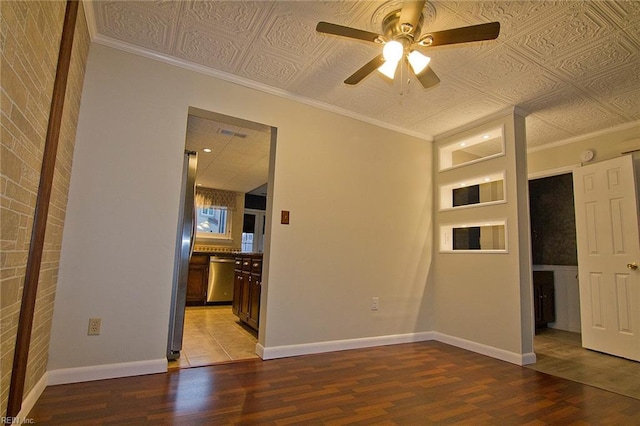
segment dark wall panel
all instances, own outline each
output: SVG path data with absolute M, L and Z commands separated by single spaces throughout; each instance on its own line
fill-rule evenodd
M 577 252 L 575 218 L 573 188 L 572 173 L 532 180 L 529 182 L 533 264 L 542 265 L 577 265 Z

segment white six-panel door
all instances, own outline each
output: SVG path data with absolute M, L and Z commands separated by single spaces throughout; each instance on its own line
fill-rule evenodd
M 640 242 L 638 230 L 638 214 L 636 184 L 632 157 L 628 155 L 622 157 L 578 168 L 574 172 L 574 185 L 578 255 L 582 340 L 583 347 L 619 356 L 640 361 L 640 269 L 635 265 L 640 265 Z

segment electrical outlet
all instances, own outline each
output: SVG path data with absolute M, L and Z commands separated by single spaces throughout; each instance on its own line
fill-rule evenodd
M 90 318 L 89 320 L 88 331 L 88 335 L 98 335 L 100 334 L 101 324 L 101 318 Z
M 372 297 L 371 302 L 371 310 L 376 311 L 379 309 L 379 298 L 377 297 Z

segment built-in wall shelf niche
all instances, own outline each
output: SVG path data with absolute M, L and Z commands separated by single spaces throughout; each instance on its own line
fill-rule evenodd
M 461 252 L 474 253 L 507 253 L 507 232 L 505 220 L 495 220 L 493 221 L 487 221 L 471 223 L 444 225 L 440 226 L 440 252 L 446 252 L 457 253 Z
M 439 170 L 441 171 L 474 163 L 497 157 L 505 154 L 504 131 L 501 125 L 500 127 L 485 131 L 470 137 L 465 138 L 439 148 Z
M 505 172 L 503 171 L 446 184 L 440 185 L 440 210 L 458 209 L 460 208 L 494 204 L 506 202 Z

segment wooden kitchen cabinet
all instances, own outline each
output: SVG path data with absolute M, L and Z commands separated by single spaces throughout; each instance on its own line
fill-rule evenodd
M 247 317 L 247 324 L 251 327 L 257 330 L 258 328 L 260 307 L 261 287 L 262 263 L 262 258 L 251 258 L 251 269 L 249 287 L 249 303 Z
M 257 255 L 247 255 L 237 256 L 235 262 L 236 266 L 234 276 L 234 291 L 232 307 L 233 313 L 237 315 L 241 321 L 245 323 L 252 328 L 258 331 L 259 321 L 260 305 L 262 274 L 262 255 Z
M 207 293 L 209 273 L 209 255 L 205 254 L 193 254 L 189 264 L 186 298 L 186 305 L 194 306 L 195 305 L 205 305 Z
M 240 316 L 240 312 L 241 308 L 243 279 L 242 270 L 242 258 L 236 257 L 235 261 L 234 274 L 233 296 L 232 305 L 232 311 L 234 315 Z
M 249 313 L 250 300 L 251 278 L 250 270 L 251 260 L 250 258 L 244 257 L 242 260 L 242 281 L 241 298 L 241 302 L 239 316 L 243 322 L 247 322 Z
M 555 295 L 553 271 L 533 271 L 534 308 L 535 324 L 536 328 L 541 327 L 546 327 L 548 323 L 555 322 Z

